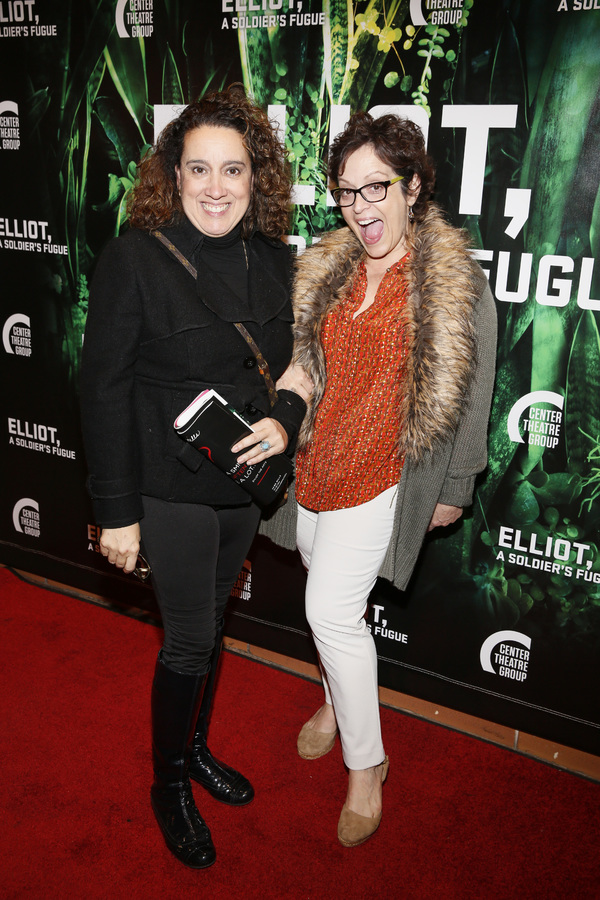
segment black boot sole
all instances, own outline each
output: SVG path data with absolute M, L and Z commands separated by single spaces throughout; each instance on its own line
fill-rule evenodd
M 216 852 L 212 843 L 201 852 L 206 852 L 206 859 L 199 861 L 192 860 L 185 858 L 189 853 L 179 844 L 175 841 L 166 828 L 162 820 L 161 816 L 151 797 L 151 803 L 154 814 L 166 844 L 173 856 L 180 862 L 190 868 L 195 869 L 201 869 L 210 867 L 216 862 Z

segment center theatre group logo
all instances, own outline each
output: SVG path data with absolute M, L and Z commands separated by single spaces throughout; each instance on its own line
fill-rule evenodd
M 117 32 L 120 38 L 151 37 L 154 31 L 153 16 L 153 0 L 118 0 L 115 12 L 115 21 Z
M 483 642 L 480 652 L 480 659 L 482 670 L 511 680 L 524 682 L 527 678 L 531 647 L 531 638 L 524 634 L 510 630 L 506 630 L 493 633 Z
M 409 10 L 412 23 L 415 27 L 425 26 L 429 22 L 434 25 L 442 25 L 455 24 L 459 22 L 463 14 L 463 6 L 464 0 L 410 0 Z M 428 17 L 427 19 L 424 14 L 424 9 L 426 10 Z
M 27 356 L 31 356 L 31 337 L 30 318 L 26 315 L 17 313 L 10 316 L 6 321 L 3 328 L 2 335 L 3 345 L 6 353 L 13 355 Z
M 526 443 L 521 433 L 521 426 L 527 437 L 527 444 L 553 449 L 558 445 L 563 414 L 564 398 L 561 394 L 549 391 L 536 391 L 521 397 L 513 406 L 509 414 L 507 422 L 507 429 L 510 439 L 516 443 Z M 551 405 L 556 409 L 540 409 L 534 405 L 543 403 Z M 521 418 L 525 410 L 529 410 L 528 417 Z
M 17 103 L 12 101 L 0 101 L 0 145 L 3 150 L 18 150 L 20 146 L 19 111 Z
M 40 527 L 39 504 L 34 500 L 30 498 L 23 498 L 15 504 L 13 511 L 13 524 L 16 531 L 23 534 L 38 538 L 40 535 Z
M 236 582 L 231 592 L 232 597 L 248 601 L 251 600 L 252 574 L 252 565 L 250 560 L 246 559 L 240 572 L 238 575 Z

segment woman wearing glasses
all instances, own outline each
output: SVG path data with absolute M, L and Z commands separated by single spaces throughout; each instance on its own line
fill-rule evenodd
M 332 145 L 329 175 L 336 187 L 331 191 L 347 226 L 326 235 L 300 258 L 295 289 L 295 364 L 314 381 L 314 391 L 300 435 L 295 492 L 298 504 L 290 504 L 263 528 L 277 542 L 293 547 L 294 537 L 307 570 L 306 609 L 321 663 L 326 702 L 299 732 L 298 751 L 304 759 L 317 759 L 332 749 L 338 732 L 350 780 L 338 827 L 338 838 L 345 847 L 361 844 L 376 831 L 382 815 L 382 786 L 388 770 L 379 721 L 376 649 L 364 619 L 369 595 L 379 575 L 405 589 L 427 531 L 453 524 L 471 501 L 475 477 L 486 465 L 486 436 L 494 373 L 496 330 L 495 308 L 487 280 L 468 252 L 465 234 L 449 225 L 430 199 L 435 174 L 420 131 L 413 123 L 389 114 L 377 119 L 357 112 Z M 297 524 L 288 520 L 297 507 Z

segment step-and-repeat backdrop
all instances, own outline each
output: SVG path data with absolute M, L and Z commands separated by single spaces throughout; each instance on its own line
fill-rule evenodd
M 0 0 L 0 281 L 2 343 L 0 561 L 105 596 L 123 605 L 154 609 L 151 590 L 111 570 L 100 556 L 86 486 L 78 413 L 78 375 L 91 272 L 99 250 L 124 224 L 124 209 L 140 157 L 177 109 L 207 91 L 240 80 L 278 123 L 293 165 L 296 202 L 289 239 L 300 253 L 318 234 L 340 223 L 326 191 L 325 163 L 329 143 L 355 109 L 400 112 L 421 124 L 438 167 L 438 197 L 455 223 L 467 226 L 496 298 L 499 318 L 498 371 L 490 434 L 490 461 L 470 514 L 454 530 L 430 538 L 409 590 L 401 594 L 380 582 L 373 594 L 369 622 L 379 648 L 381 684 L 593 752 L 600 752 L 599 664 L 600 632 L 600 275 L 596 262 L 600 232 L 600 2 L 596 0 L 187 0 Z M 315 659 L 302 611 L 303 571 L 297 557 L 258 538 L 236 586 L 229 634 L 302 659 Z

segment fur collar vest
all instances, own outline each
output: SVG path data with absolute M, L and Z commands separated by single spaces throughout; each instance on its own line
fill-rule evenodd
M 410 255 L 404 270 L 408 285 L 408 295 L 403 317 L 408 349 L 406 377 L 402 397 L 399 430 L 399 451 L 408 461 L 419 462 L 451 440 L 465 407 L 476 360 L 475 325 L 475 308 L 486 278 L 468 252 L 468 241 L 465 233 L 447 223 L 436 205 L 430 205 L 424 220 L 412 226 L 408 236 Z M 317 408 L 326 385 L 326 366 L 320 339 L 321 327 L 326 316 L 348 293 L 359 262 L 365 255 L 362 245 L 348 227 L 327 234 L 299 258 L 294 293 L 295 329 L 294 360 L 305 368 L 315 384 L 315 390 L 299 437 L 299 446 L 303 446 L 311 439 Z

